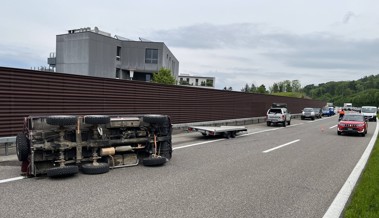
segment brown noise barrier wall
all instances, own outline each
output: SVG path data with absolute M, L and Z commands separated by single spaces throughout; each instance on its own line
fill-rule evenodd
M 305 107 L 323 107 L 327 102 L 299 98 L 281 97 L 263 94 L 257 94 L 201 88 L 157 84 L 144 82 L 104 78 L 20 69 L 0 67 L 0 137 L 7 136 L 13 136 L 22 130 L 24 117 L 31 115 L 84 115 L 149 114 L 168 114 L 174 124 L 194 122 L 234 119 L 264 116 L 267 110 L 273 102 L 287 103 L 290 112 L 299 113 Z

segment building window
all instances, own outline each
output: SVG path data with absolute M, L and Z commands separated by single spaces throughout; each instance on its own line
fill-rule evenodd
M 120 78 L 120 69 L 118 68 L 116 68 L 116 73 L 115 78 L 118 79 Z
M 158 49 L 146 49 L 145 56 L 145 63 L 157 64 L 158 62 Z
M 116 60 L 120 60 L 121 54 L 121 47 L 119 46 L 117 46 L 116 55 Z

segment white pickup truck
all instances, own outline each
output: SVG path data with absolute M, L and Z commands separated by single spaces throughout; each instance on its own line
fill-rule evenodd
M 271 126 L 272 123 L 277 124 L 281 123 L 283 126 L 284 128 L 286 125 L 290 125 L 291 121 L 291 116 L 286 107 L 272 107 L 267 112 L 266 118 L 267 126 Z M 272 105 L 274 106 L 274 104 Z

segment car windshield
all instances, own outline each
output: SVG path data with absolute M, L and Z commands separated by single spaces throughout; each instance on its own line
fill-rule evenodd
M 364 121 L 364 117 L 361 115 L 345 115 L 342 120 L 345 121 Z
M 377 109 L 375 108 L 363 108 L 360 110 L 364 113 L 376 113 L 377 111 Z
M 311 108 L 306 108 L 305 107 L 304 112 L 313 112 L 313 109 Z
M 320 108 L 314 108 L 314 111 L 320 111 Z
M 329 108 L 324 108 L 321 110 L 325 111 L 329 111 Z

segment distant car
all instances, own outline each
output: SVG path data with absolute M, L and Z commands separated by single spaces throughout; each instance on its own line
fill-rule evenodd
M 313 108 L 304 108 L 302 112 L 301 119 L 302 120 L 306 119 L 310 119 L 314 120 L 316 116 Z
M 367 133 L 368 124 L 367 124 L 366 120 L 362 114 L 355 113 L 351 113 L 349 114 L 345 114 L 341 120 L 338 124 L 337 129 L 337 134 L 340 135 L 344 133 L 349 134 L 358 134 L 364 137 Z
M 320 108 L 313 108 L 315 113 L 315 117 L 317 118 L 321 118 L 322 116 L 322 109 Z
M 361 110 L 361 114 L 363 114 L 365 118 L 369 121 L 371 121 L 371 120 L 375 122 L 376 122 L 377 114 L 377 112 L 378 108 L 374 106 L 362 106 Z
M 325 107 L 323 108 L 322 109 L 322 116 L 331 116 L 335 115 L 334 108 L 332 107 Z

